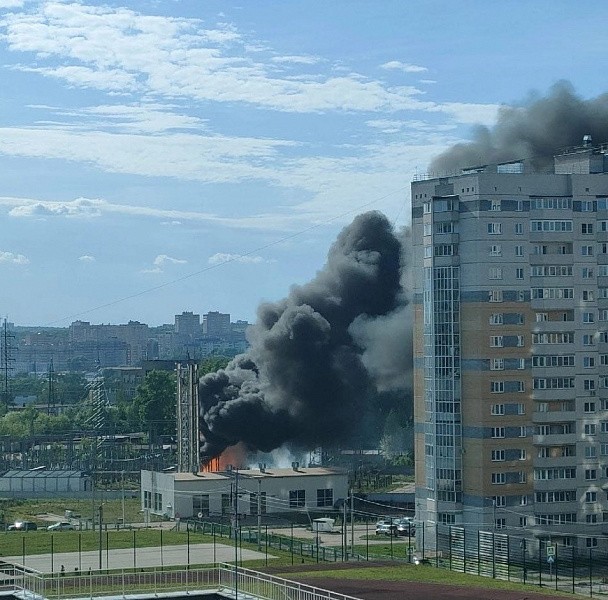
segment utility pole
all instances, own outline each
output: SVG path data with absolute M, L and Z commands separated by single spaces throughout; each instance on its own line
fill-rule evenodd
M 103 507 L 101 504 L 98 509 L 99 513 L 99 550 L 98 548 L 99 554 L 99 570 L 102 571 L 102 551 L 103 537 L 102 532 L 103 526 L 102 528 L 103 516 Z
M 50 415 L 52 406 L 54 410 L 55 400 L 55 393 L 54 382 L 55 384 L 54 369 L 53 358 L 51 357 L 49 365 L 48 376 L 48 385 L 47 408 L 47 414 Z
M 262 503 L 261 502 L 261 489 L 262 479 L 260 476 L 257 481 L 258 483 L 257 506 L 257 528 L 258 550 L 262 549 L 261 548 L 261 523 L 262 519 L 261 510 Z
M 351 533 L 351 556 L 355 555 L 354 554 L 354 495 L 351 487 L 350 494 L 350 511 Z
M 234 572 L 235 576 L 234 580 L 235 600 L 239 599 L 238 598 L 238 469 L 235 469 L 235 482 L 234 505 L 234 537 L 235 559 Z

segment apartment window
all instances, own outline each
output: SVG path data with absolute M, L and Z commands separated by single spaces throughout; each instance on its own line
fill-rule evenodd
M 521 280 L 525 279 L 524 278 L 524 269 L 522 268 L 516 268 L 515 274 L 516 272 L 516 279 Z
M 593 256 L 594 254 L 592 245 L 583 245 L 581 248 L 581 252 L 582 256 Z
M 597 450 L 595 446 L 586 446 L 585 449 L 585 458 L 592 459 L 592 458 L 596 458 L 597 452 Z
M 317 507 L 333 507 L 333 489 L 317 489 Z
M 530 230 L 533 232 L 572 232 L 572 220 L 534 220 L 530 222 Z
M 517 406 L 517 414 L 520 415 L 524 415 L 525 413 L 525 404 L 523 403 L 518 403 Z M 519 382 L 522 384 L 521 387 L 523 389 L 519 390 L 522 391 L 526 388 L 524 382 Z
M 495 521 L 495 529 L 501 529 L 506 528 L 506 519 L 504 518 L 496 518 Z
M 492 484 L 501 485 L 506 484 L 506 474 L 504 473 L 492 473 L 491 476 L 491 482 Z
M 490 382 L 490 392 L 493 393 L 504 393 L 504 381 L 494 381 Z
M 603 433 L 608 433 L 608 421 L 601 421 L 600 424 L 600 432 Z
M 491 235 L 503 234 L 502 233 L 502 223 L 496 222 L 491 222 L 487 224 L 487 233 Z
M 594 313 L 590 312 L 584 312 L 583 315 L 583 323 L 593 323 L 594 321 Z
M 594 338 L 593 334 L 584 334 L 583 337 L 583 345 L 585 346 L 589 346 L 594 345 Z
M 601 321 L 608 321 L 608 309 L 600 309 L 598 315 L 598 320 Z
M 502 302 L 503 300 L 503 294 L 502 290 L 490 290 L 489 293 L 489 302 Z
M 597 547 L 598 543 L 598 539 L 595 537 L 587 537 L 586 540 L 586 547 L 589 548 Z
M 527 527 L 528 521 L 527 517 L 523 516 L 525 517 L 519 517 L 519 526 L 523 528 L 523 527 Z
M 520 484 L 528 482 L 527 481 L 527 475 L 525 471 L 519 471 L 518 474 L 518 481 Z
M 590 290 L 583 290 L 582 293 L 582 300 L 587 302 L 588 301 L 594 301 L 594 291 Z
M 490 210 L 493 211 L 500 211 L 501 209 L 501 200 L 498 200 L 494 199 L 492 200 L 491 201 L 491 206 Z
M 305 505 L 305 490 L 289 490 L 289 508 L 304 507 Z
M 433 249 L 432 246 L 428 245 L 427 245 L 425 246 L 424 247 L 424 258 L 432 258 Z
M 429 201 L 425 201 L 423 204 L 423 213 L 426 214 L 430 214 L 431 212 L 431 202 Z
M 523 233 L 523 224 L 521 223 L 516 223 L 514 228 L 515 234 L 520 235 L 524 234 Z
M 491 430 L 491 437 L 494 438 L 504 438 L 505 436 L 505 428 L 503 427 L 492 427 Z
M 505 459 L 505 451 L 503 450 L 492 450 L 491 453 L 491 460 L 495 462 L 500 461 L 504 461 Z
M 521 438 L 525 438 L 527 434 L 526 426 L 520 426 L 519 431 L 519 437 Z
M 583 382 L 583 386 L 585 391 L 591 391 L 595 390 L 596 386 L 595 384 L 595 380 L 589 379 L 584 379 Z
M 149 491 L 144 491 L 143 495 L 144 503 L 144 508 L 147 509 L 151 509 L 152 507 L 152 493 Z
M 519 499 L 519 504 L 520 506 L 524 506 L 528 505 L 528 496 L 526 495 L 521 495 Z
M 492 501 L 493 499 L 493 505 L 496 507 L 505 507 L 506 505 L 506 496 L 493 496 Z
M 589 491 L 585 492 L 585 502 L 588 503 L 596 502 L 597 500 L 597 492 L 595 491 Z
M 586 267 L 582 269 L 582 278 L 587 278 L 592 279 L 594 276 L 594 269 L 592 268 L 586 268 Z
M 490 364 L 490 370 L 504 370 L 504 359 L 500 359 L 496 358 L 498 359 L 491 359 Z
M 581 224 L 581 233 L 584 234 L 592 234 L 593 232 L 593 224 L 591 223 L 585 223 Z
M 536 322 L 544 322 L 548 321 L 548 313 L 535 313 Z
M 583 367 L 586 368 L 594 368 L 595 366 L 595 358 L 591 356 L 584 356 L 583 359 Z
M 584 402 L 584 412 L 587 413 L 594 413 L 596 410 L 596 403 L 587 401 L 588 402 Z
M 522 335 L 518 335 L 517 338 L 517 347 L 523 347 L 525 344 L 525 336 Z
M 505 408 L 504 404 L 495 404 L 491 405 L 491 415 L 496 416 L 501 416 L 505 414 Z
M 490 346 L 493 347 L 503 347 L 503 336 L 491 336 L 490 339 Z
M 503 313 L 492 313 L 490 316 L 489 321 L 490 325 L 502 325 L 504 321 Z
M 504 278 L 503 277 L 503 272 L 501 267 L 491 267 L 488 274 L 489 278 L 495 280 Z
M 519 257 L 523 257 L 524 254 L 522 245 L 516 245 L 515 248 L 515 256 Z
M 430 223 L 424 223 L 423 226 L 423 235 L 426 236 L 430 236 L 432 233 L 432 224 Z
M 154 493 L 154 502 L 153 509 L 156 511 L 162 511 L 163 506 L 162 505 L 162 493 Z
M 594 514 L 587 514 L 585 517 L 586 523 L 590 523 L 593 524 L 598 522 L 597 519 L 597 514 L 593 513 Z
M 527 459 L 527 453 L 526 449 L 519 449 L 519 453 L 518 460 L 523 461 Z
M 596 424 L 592 423 L 586 423 L 588 424 L 584 424 L 584 434 L 587 435 L 596 435 Z
M 490 250 L 490 255 L 493 256 L 501 256 L 502 252 L 501 245 L 491 245 Z

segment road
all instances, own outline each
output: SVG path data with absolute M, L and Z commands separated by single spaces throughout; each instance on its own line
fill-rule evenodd
M 188 545 L 165 545 L 162 549 L 158 547 L 146 547 L 136 549 L 135 554 L 133 548 L 119 549 L 113 549 L 107 554 L 104 548 L 102 552 L 102 569 L 113 569 L 155 567 L 194 564 L 206 564 L 216 562 L 227 562 L 234 561 L 235 553 L 234 546 L 217 543 L 207 543 L 203 544 L 190 544 L 190 558 L 188 562 Z M 81 572 L 86 572 L 90 569 L 96 570 L 100 567 L 98 551 L 82 551 L 79 556 L 78 552 L 67 553 L 57 552 L 53 554 L 45 554 L 26 556 L 25 566 L 45 573 L 60 572 L 63 564 L 66 573 L 73 574 L 76 569 Z M 265 559 L 266 553 L 243 549 L 238 552 L 239 560 Z M 18 564 L 23 564 L 23 556 L 9 556 L 3 557 L 3 561 Z M 274 558 L 269 554 L 268 559 Z

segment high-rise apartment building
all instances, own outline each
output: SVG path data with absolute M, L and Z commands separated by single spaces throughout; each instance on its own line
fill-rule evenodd
M 419 520 L 486 528 L 506 528 L 506 532 L 532 532 L 563 544 L 590 547 L 606 544 L 603 533 L 608 527 L 608 191 L 608 147 L 592 147 L 587 139 L 585 145 L 556 156 L 552 172 L 538 172 L 526 160 L 466 169 L 460 175 L 416 180 L 412 184 L 412 211 L 415 308 L 414 324 L 416 505 Z
M 230 322 L 230 314 L 217 312 L 218 311 L 211 311 L 203 315 L 203 334 L 209 336 L 225 336 L 229 334 L 231 329 Z

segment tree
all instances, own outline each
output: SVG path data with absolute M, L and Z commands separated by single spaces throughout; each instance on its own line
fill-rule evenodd
M 134 407 L 144 430 L 148 430 L 153 441 L 157 441 L 160 435 L 174 435 L 176 431 L 176 383 L 175 374 L 167 371 L 153 370 L 147 374 L 142 384 L 138 386 L 134 402 Z
M 200 362 L 198 372 L 199 375 L 202 376 L 209 373 L 215 372 L 226 367 L 229 362 L 230 362 L 231 358 L 229 357 L 217 355 L 211 355 Z

